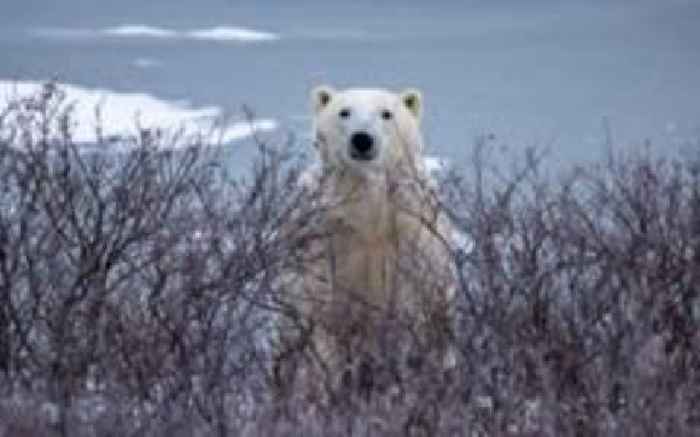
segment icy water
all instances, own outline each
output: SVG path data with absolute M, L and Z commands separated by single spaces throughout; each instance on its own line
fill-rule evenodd
M 599 157 L 604 141 L 603 119 L 609 122 L 615 142 L 633 147 L 647 139 L 663 147 L 687 147 L 700 137 L 700 0 L 480 1 L 300 1 L 88 0 L 0 0 L 0 80 L 37 80 L 53 77 L 81 87 L 107 89 L 120 93 L 147 93 L 159 99 L 190 102 L 194 107 L 218 106 L 234 114 L 247 104 L 259 117 L 276 120 L 283 131 L 290 130 L 302 136 L 308 132 L 308 92 L 313 85 L 323 83 L 345 86 L 418 87 L 424 92 L 426 113 L 424 129 L 431 151 L 459 162 L 478 134 L 491 134 L 514 149 L 543 144 L 565 161 Z

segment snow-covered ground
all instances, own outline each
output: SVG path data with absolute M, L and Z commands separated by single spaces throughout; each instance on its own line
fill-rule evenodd
M 432 155 L 428 155 L 424 157 L 424 164 L 426 169 L 430 174 L 434 175 L 438 175 L 444 173 L 449 169 L 450 163 L 446 158 Z
M 248 43 L 255 42 L 274 41 L 280 39 L 280 36 L 274 33 L 241 27 L 227 26 L 219 26 L 208 28 L 201 28 L 185 30 L 180 30 L 140 24 L 127 24 L 118 26 L 97 29 L 91 28 L 67 28 L 59 27 L 39 28 L 31 29 L 30 35 L 45 38 L 71 39 L 124 38 L 152 38 L 156 39 L 193 40 Z
M 135 135 L 139 129 L 151 129 L 155 128 L 179 130 L 185 134 L 205 133 L 210 134 L 217 142 L 228 143 L 247 138 L 258 132 L 274 131 L 278 126 L 274 119 L 265 119 L 228 121 L 224 119 L 221 108 L 215 106 L 193 107 L 187 102 L 179 101 L 167 101 L 145 93 L 122 93 L 100 88 L 88 88 L 70 84 L 60 83 L 58 88 L 65 96 L 62 105 L 66 108 L 72 105 L 72 119 L 74 123 L 72 131 L 74 141 L 81 143 L 90 143 L 95 141 L 98 123 L 104 137 Z M 19 98 L 35 95 L 41 91 L 44 81 L 17 81 L 0 79 L 0 108 Z

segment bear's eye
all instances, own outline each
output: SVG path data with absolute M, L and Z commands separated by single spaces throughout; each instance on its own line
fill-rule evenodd
M 393 114 L 391 111 L 387 110 L 383 110 L 381 113 L 381 117 L 385 120 L 390 120 L 393 118 Z
M 347 118 L 349 117 L 351 112 L 349 108 L 344 108 L 339 112 L 339 116 L 342 118 Z

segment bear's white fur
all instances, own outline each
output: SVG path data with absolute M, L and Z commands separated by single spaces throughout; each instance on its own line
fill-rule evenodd
M 334 370 L 362 355 L 369 354 L 380 360 L 389 352 L 381 340 L 386 320 L 400 321 L 425 342 L 446 350 L 453 285 L 449 243 L 451 230 L 438 205 L 433 184 L 423 164 L 423 142 L 420 129 L 422 98 L 417 90 L 408 90 L 398 94 L 379 89 L 351 89 L 340 91 L 321 85 L 312 91 L 313 131 L 320 164 L 315 172 L 307 176 L 306 182 L 318 195 L 317 205 L 321 215 L 319 234 L 323 236 L 310 245 L 292 294 L 309 327 L 310 346 L 325 368 Z

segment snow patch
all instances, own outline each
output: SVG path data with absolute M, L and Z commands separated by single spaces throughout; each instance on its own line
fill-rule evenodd
M 177 32 L 167 29 L 142 25 L 126 25 L 124 26 L 113 27 L 99 30 L 98 33 L 109 36 L 132 37 L 170 38 L 177 37 Z
M 215 27 L 213 28 L 190 31 L 185 34 L 189 38 L 201 40 L 222 41 L 247 41 L 251 42 L 264 41 L 271 41 L 278 40 L 279 36 L 273 33 L 257 31 L 249 29 L 236 27 Z
M 241 27 L 219 26 L 209 28 L 178 30 L 139 24 L 129 24 L 99 29 L 81 28 L 37 28 L 29 31 L 32 35 L 43 38 L 56 39 L 88 39 L 111 38 L 150 39 L 173 40 L 191 40 L 225 42 L 237 42 L 248 43 L 274 41 L 281 39 L 278 34 Z
M 187 102 L 175 102 L 162 100 L 146 93 L 119 93 L 107 89 L 89 88 L 68 84 L 58 84 L 59 90 L 65 94 L 64 107 L 73 106 L 72 114 L 73 126 L 72 132 L 74 141 L 78 143 L 95 143 L 98 124 L 96 111 L 99 107 L 99 118 L 103 138 L 137 135 L 139 129 L 179 129 L 184 135 L 202 133 L 222 143 L 229 143 L 247 138 L 261 132 L 271 131 L 277 129 L 277 121 L 270 119 L 260 119 L 248 121 L 225 122 L 222 117 L 222 109 L 215 106 L 193 107 Z M 41 91 L 45 82 L 37 81 L 13 81 L 0 79 L 0 109 L 10 102 L 19 98 L 36 95 Z M 0 136 L 4 136 L 1 128 Z
M 449 161 L 448 159 L 435 156 L 425 156 L 423 161 L 427 172 L 432 175 L 437 175 L 444 174 L 449 168 Z

